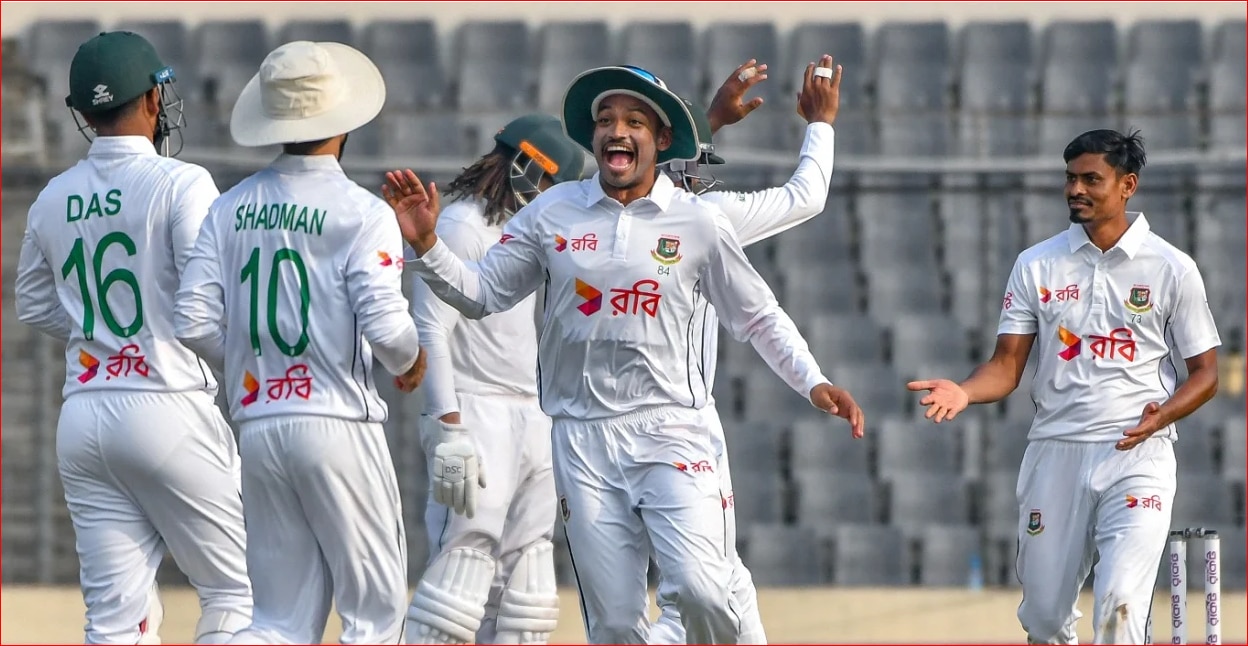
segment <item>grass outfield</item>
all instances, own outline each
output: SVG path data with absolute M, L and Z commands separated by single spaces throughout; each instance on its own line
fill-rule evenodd
M 882 589 L 811 588 L 805 589 L 767 589 L 760 591 L 761 610 L 771 643 L 903 642 L 908 643 L 1026 643 L 1014 615 L 1019 599 L 1019 590 L 988 590 L 983 592 L 914 588 Z M 27 587 L 7 584 L 0 592 L 0 643 L 82 643 L 83 607 L 77 587 Z M 166 618 L 160 634 L 166 643 L 189 643 L 198 617 L 198 604 L 193 591 L 187 588 L 164 589 Z M 1225 593 L 1222 611 L 1223 643 L 1248 643 L 1248 608 L 1244 592 Z M 553 643 L 584 643 L 582 623 L 574 589 L 562 590 L 563 613 Z M 1198 590 L 1189 597 L 1189 615 L 1193 623 L 1188 643 L 1204 643 L 1203 617 Z M 1079 631 L 1080 643 L 1092 643 L 1090 598 L 1086 593 L 1079 603 L 1084 615 Z M 324 641 L 335 642 L 340 628 L 336 616 L 331 616 Z M 1168 644 L 1170 635 L 1168 625 L 1162 623 L 1155 642 Z M 1168 598 L 1159 595 L 1155 607 L 1168 610 Z

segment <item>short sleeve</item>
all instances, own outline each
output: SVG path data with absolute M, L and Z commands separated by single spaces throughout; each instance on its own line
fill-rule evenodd
M 1220 337 L 1216 328 L 1215 321 L 1208 304 L 1206 292 L 1201 273 L 1195 264 L 1191 262 L 1176 282 L 1171 329 L 1176 348 L 1185 359 L 1196 356 L 1221 345 Z
M 1020 257 L 1014 264 L 1003 296 L 999 321 L 998 334 L 1012 334 L 1021 335 L 1038 333 L 1038 320 L 1036 315 L 1034 299 L 1035 291 L 1031 288 L 1027 273 L 1027 266 Z

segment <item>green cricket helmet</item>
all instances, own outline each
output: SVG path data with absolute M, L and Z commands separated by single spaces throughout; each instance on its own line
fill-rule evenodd
M 700 156 L 695 160 L 674 160 L 665 165 L 664 169 L 673 183 L 697 194 L 701 194 L 722 183 L 706 170 L 701 170 L 702 165 L 719 165 L 727 162 L 716 154 L 712 140 L 712 129 L 703 107 L 682 98 L 695 126 Z
M 176 79 L 173 69 L 164 63 L 149 41 L 137 34 L 126 31 L 102 32 L 80 45 L 71 63 L 69 78 L 70 92 L 65 101 L 70 110 L 85 115 L 99 113 L 118 108 L 140 97 L 153 88 L 160 88 L 161 108 L 154 140 L 158 148 L 167 142 L 169 134 L 183 126 L 182 101 L 172 86 Z M 90 126 L 78 122 L 77 114 L 73 114 L 79 130 L 90 141 L 91 137 L 86 131 Z M 179 137 L 178 148 L 173 154 L 180 152 L 181 142 Z
M 658 152 L 657 163 L 664 164 L 673 160 L 695 160 L 699 155 L 698 139 L 693 119 L 684 101 L 667 87 L 659 77 L 644 69 L 628 65 L 619 65 L 592 69 L 582 73 L 574 79 L 565 93 L 562 106 L 563 124 L 568 136 L 592 154 L 597 107 L 606 96 L 624 94 L 639 99 L 654 109 L 664 124 L 672 129 L 672 142 L 670 148 Z
M 494 136 L 495 141 L 514 151 L 509 174 L 510 184 L 517 201 L 521 206 L 525 205 L 542 190 L 541 179 L 546 175 L 554 184 L 581 179 L 584 167 L 585 157 L 580 147 L 564 133 L 561 122 L 556 117 L 544 114 L 533 114 L 520 117 L 510 122 Z

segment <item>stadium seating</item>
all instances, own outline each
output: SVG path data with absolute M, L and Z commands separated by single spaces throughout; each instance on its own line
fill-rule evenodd
M 778 39 L 775 27 L 770 23 L 748 23 L 714 22 L 706 28 L 705 47 L 700 59 L 702 63 L 701 75 L 704 81 L 699 95 L 708 105 L 722 82 L 740 65 L 751 59 L 767 64 L 769 76 L 783 76 L 785 67 L 779 56 Z M 763 82 L 751 96 L 763 96 L 766 101 L 773 101 L 784 96 L 780 91 L 784 84 Z
M 828 419 L 795 421 L 789 436 L 789 451 L 791 468 L 794 473 L 820 471 L 870 480 L 872 474 L 869 441 L 862 439 L 856 439 Z
M 643 21 L 630 23 L 624 26 L 616 59 L 647 69 L 663 79 L 667 86 L 681 96 L 690 97 L 701 96 L 699 84 L 699 66 L 697 60 L 697 41 L 692 25 L 687 22 L 656 22 Z
M 472 21 L 465 24 L 457 33 L 456 79 L 458 83 L 457 107 L 465 111 L 503 109 L 517 111 L 529 105 L 532 85 L 528 27 L 521 21 L 481 22 Z
M 277 42 L 282 43 L 302 40 L 317 42 L 336 42 L 356 47 L 353 28 L 347 20 L 338 20 L 293 20 L 283 24 L 277 34 Z
M 967 585 L 971 574 L 973 559 L 982 557 L 983 546 L 978 528 L 971 525 L 933 525 L 916 532 L 917 551 L 918 581 L 919 585 L 946 587 L 959 587 Z
M 839 524 L 820 528 L 820 532 L 830 544 L 827 548 L 829 572 L 828 582 L 838 586 L 866 586 L 899 585 L 909 583 L 910 557 L 901 531 L 892 527 L 865 524 Z
M 189 93 L 190 98 L 201 100 L 217 109 L 223 117 L 227 117 L 235 101 L 248 81 L 258 72 L 260 64 L 273 47 L 266 26 L 258 20 L 242 20 L 238 21 L 206 21 L 197 27 L 192 37 L 198 58 L 195 77 L 201 83 L 195 92 Z
M 573 78 L 587 69 L 613 64 L 609 50 L 602 45 L 610 42 L 608 27 L 604 21 L 590 22 L 555 22 L 542 25 L 537 36 L 537 55 L 540 67 L 537 83 L 537 107 L 546 112 L 559 115 L 564 92 Z
M 387 82 L 387 106 L 397 108 L 436 108 L 445 107 L 449 98 L 446 77 L 441 64 L 435 24 L 428 20 L 372 22 L 364 30 L 360 49 L 376 62 Z
M 79 43 L 102 28 L 130 29 L 148 37 L 178 74 L 178 90 L 186 101 L 185 160 L 234 150 L 227 124 L 233 101 L 273 46 L 296 38 L 354 43 L 377 63 L 387 82 L 387 109 L 353 136 L 343 163 L 366 184 L 375 184 L 377 160 L 458 168 L 491 149 L 496 129 L 524 111 L 558 113 L 567 83 L 584 69 L 620 62 L 645 66 L 694 101 L 707 103 L 729 72 L 749 57 L 768 63 L 771 77 L 754 91 L 766 106 L 714 138 L 728 165 L 712 169 L 730 190 L 750 191 L 782 184 L 793 171 L 805 124 L 792 110 L 806 64 L 826 52 L 845 68 L 836 133 L 836 170 L 824 212 L 804 225 L 747 247 L 746 254 L 799 327 L 830 381 L 850 391 L 867 415 L 867 438 L 853 440 L 844 421 L 821 414 L 775 375 L 751 347 L 723 334 L 714 393 L 731 457 L 740 543 L 758 584 L 917 585 L 965 586 L 973 553 L 982 557 L 988 585 L 1016 585 L 1013 566 L 1019 511 L 1014 491 L 1035 409 L 1030 397 L 1036 350 L 1018 389 L 1002 403 L 970 409 L 951 424 L 932 425 L 904 383 L 915 376 L 961 378 L 992 350 L 1004 287 L 1017 253 L 1067 227 L 1059 165 L 1063 148 L 1082 131 L 1104 127 L 1142 129 L 1150 159 L 1130 208 L 1146 212 L 1153 231 L 1195 258 L 1224 342 L 1220 358 L 1243 358 L 1245 328 L 1245 189 L 1243 164 L 1218 161 L 1245 146 L 1245 21 L 1205 25 L 1196 20 L 1004 22 L 814 22 L 650 21 L 521 22 L 480 18 L 450 27 L 435 19 L 397 20 L 300 19 L 276 24 L 243 16 L 227 21 L 142 20 L 103 24 L 91 20 L 39 21 L 5 46 L 5 210 L 3 268 L 5 368 L 40 377 L 4 381 L 4 582 L 75 581 L 73 538 L 49 463 L 47 438 L 60 396 L 59 350 L 13 316 L 11 287 L 27 206 L 47 176 L 82 155 L 87 146 L 63 108 L 69 63 Z M 1243 589 L 1245 401 L 1231 390 L 1180 423 L 1174 525 L 1215 526 L 1223 534 L 1224 589 Z M 423 404 L 378 382 L 392 406 L 386 431 L 400 480 L 413 579 L 424 569 L 427 468 L 410 430 Z M 19 77 L 46 87 L 37 127 L 9 126 L 22 111 Z M 46 157 L 25 170 L 10 144 L 19 134 L 45 138 Z M 205 161 L 223 191 L 250 169 Z M 575 581 L 562 532 L 556 531 L 560 582 Z M 913 173 L 913 164 L 949 161 L 957 171 Z M 443 182 L 446 171 L 421 175 Z
M 826 467 L 795 470 L 794 477 L 795 516 L 798 524 L 813 525 L 820 523 L 872 523 L 877 521 L 878 500 L 874 481 L 864 474 L 857 474 L 830 470 Z
M 878 474 L 883 479 L 895 482 L 919 475 L 955 475 L 961 472 L 961 425 L 955 422 L 943 422 L 938 426 L 924 420 L 916 420 L 890 416 L 882 421 L 873 436 L 878 458 Z

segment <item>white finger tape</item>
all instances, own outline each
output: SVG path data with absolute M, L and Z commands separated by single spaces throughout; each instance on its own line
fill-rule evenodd
M 815 76 L 820 77 L 831 79 L 832 77 L 832 72 L 831 68 L 823 67 L 816 67 L 814 73 Z
M 748 67 L 738 74 L 738 80 L 741 82 L 745 82 L 756 75 L 757 71 L 755 67 Z

